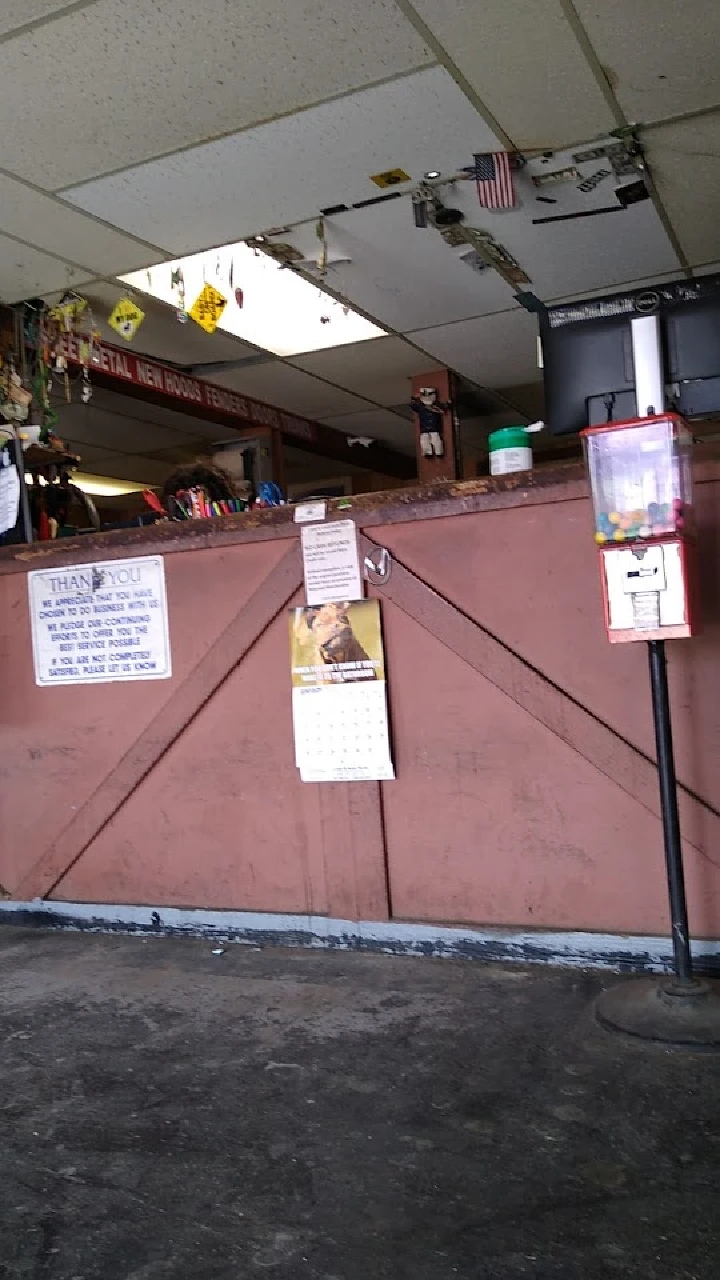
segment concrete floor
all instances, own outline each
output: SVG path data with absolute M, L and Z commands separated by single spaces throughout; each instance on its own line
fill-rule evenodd
M 584 1280 L 715 1280 L 719 1269 L 720 1073 L 718 1059 L 643 1048 L 612 1038 L 596 1026 L 587 1011 L 602 981 L 597 975 L 411 959 L 229 948 L 218 957 L 205 942 L 33 932 L 6 926 L 0 929 L 0 1277 L 58 1280 L 240 1280 L 267 1275 L 276 1280 Z

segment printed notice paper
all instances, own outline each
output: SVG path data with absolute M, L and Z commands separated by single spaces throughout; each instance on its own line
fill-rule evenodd
M 144 557 L 125 560 L 116 560 L 31 572 L 28 576 L 29 601 L 36 683 L 41 686 L 161 679 L 172 676 L 163 557 Z
M 356 526 L 352 520 L 338 520 L 324 524 L 304 526 L 301 531 L 302 551 L 307 605 L 311 606 L 333 602 L 359 600 L 363 595 L 363 584 L 358 551 Z

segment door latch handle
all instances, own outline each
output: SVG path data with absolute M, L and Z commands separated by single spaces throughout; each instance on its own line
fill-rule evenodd
M 392 569 L 392 561 L 389 551 L 384 547 L 379 547 L 376 551 L 366 554 L 364 558 L 364 575 L 367 581 L 373 585 L 380 586 L 384 585 L 390 580 Z

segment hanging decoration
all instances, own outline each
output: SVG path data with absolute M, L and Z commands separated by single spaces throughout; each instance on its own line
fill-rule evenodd
M 88 305 L 86 299 L 69 289 L 63 296 L 58 304 L 50 310 L 49 317 L 59 328 L 63 333 L 70 333 L 75 330 Z
M 315 228 L 316 236 L 322 245 L 315 264 L 322 278 L 327 274 L 328 259 L 328 246 L 324 219 L 320 218 L 317 222 Z
M 50 394 L 53 389 L 53 374 L 61 375 L 66 402 L 71 403 L 71 384 L 68 370 L 67 343 L 72 340 L 76 344 L 81 366 L 80 385 L 81 402 L 87 404 L 93 395 L 89 368 L 100 364 L 100 333 L 96 325 L 92 309 L 87 300 L 69 291 L 55 308 L 40 311 L 26 327 L 27 343 L 34 352 L 32 383 L 35 405 L 42 415 L 43 441 L 49 440 L 56 417 L 50 406 Z
M 0 394 L 0 411 L 6 421 L 20 423 L 25 422 L 29 415 L 32 393 L 22 385 L 22 380 L 15 367 L 14 360 L 11 356 L 2 371 L 2 378 Z
M 127 342 L 131 342 L 146 315 L 133 300 L 126 296 L 119 300 L 108 318 L 108 324 Z
M 171 288 L 177 292 L 178 306 L 176 313 L 176 317 L 180 323 L 185 323 L 188 318 L 188 314 L 186 306 L 185 284 L 183 273 L 181 268 L 176 268 L 171 271 Z
M 206 283 L 187 314 L 196 323 L 208 334 L 214 333 L 224 310 L 227 304 L 227 300 L 222 293 L 210 284 Z
M 288 266 L 294 263 L 300 263 L 303 259 L 303 254 L 288 242 L 271 242 L 265 239 L 260 240 L 256 239 L 247 242 L 256 254 L 263 253 L 274 260 L 279 262 L 282 266 Z

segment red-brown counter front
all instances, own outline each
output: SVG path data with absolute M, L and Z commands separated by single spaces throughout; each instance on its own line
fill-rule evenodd
M 348 514 L 358 523 L 364 550 L 385 546 L 393 569 L 386 585 L 368 590 L 381 600 L 396 781 L 301 784 L 293 755 L 287 609 L 303 600 L 299 531 L 288 508 L 190 526 L 173 525 L 0 551 L 0 884 L 5 900 L 121 904 L 486 927 L 647 935 L 667 934 L 667 906 L 645 645 L 610 647 L 605 637 L 587 491 L 579 467 L 355 498 Z M 28 603 L 28 570 L 158 553 L 164 557 L 173 670 L 171 680 L 40 688 L 35 684 Z M 668 644 L 669 667 L 691 924 L 695 936 L 720 939 L 720 464 L 709 458 L 696 466 L 705 628 L 702 638 Z

